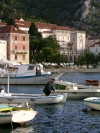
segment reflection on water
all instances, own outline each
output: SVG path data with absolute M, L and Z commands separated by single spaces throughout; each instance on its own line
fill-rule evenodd
M 34 133 L 34 129 L 33 126 L 27 126 L 25 127 L 20 127 L 16 128 L 12 131 L 10 132 L 13 133 Z

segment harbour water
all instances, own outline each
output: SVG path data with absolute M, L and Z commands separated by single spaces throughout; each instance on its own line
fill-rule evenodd
M 33 106 L 34 110 L 38 111 L 38 115 L 31 121 L 20 127 L 13 127 L 13 131 L 12 128 L 12 126 L 4 126 L 0 125 L 0 133 L 100 133 L 100 111 L 95 111 L 89 109 L 89 107 L 87 112 L 85 112 L 83 111 L 84 107 L 85 109 L 86 107 L 83 102 L 83 100 L 68 100 L 68 98 L 65 104 L 46 105 L 35 105 Z M 65 80 L 73 82 L 82 83 L 84 83 L 85 79 L 100 79 L 100 73 L 76 73 L 70 72 L 72 73 L 66 73 L 62 75 L 59 79 L 60 80 Z M 42 93 L 43 87 L 44 87 L 43 85 L 39 86 L 29 85 L 24 85 L 20 86 L 10 86 L 10 92 L 15 93 Z M 7 89 L 7 86 L 4 87 Z

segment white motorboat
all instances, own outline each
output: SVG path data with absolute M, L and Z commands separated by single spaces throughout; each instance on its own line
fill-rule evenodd
M 26 101 L 30 104 L 28 105 L 39 104 L 50 104 L 65 103 L 66 101 L 67 95 L 65 94 L 56 94 L 58 95 L 53 94 L 49 96 L 45 96 L 44 94 L 26 94 L 22 93 L 24 94 L 9 93 L 9 89 L 8 88 L 8 93 L 5 92 L 3 87 L 1 85 L 0 94 L 0 104 L 4 103 L 5 105 L 6 103 L 12 105 L 12 104 L 16 104 L 20 105 L 22 103 Z
M 100 97 L 89 97 L 85 99 L 84 100 L 85 105 L 92 109 L 99 110 L 100 110 Z
M 89 97 L 99 97 L 100 95 L 100 88 L 99 88 L 96 86 L 90 86 L 92 87 L 88 86 L 87 88 L 83 89 L 79 89 L 77 83 L 73 83 L 64 81 L 55 81 L 56 91 L 55 92 L 56 94 L 63 93 L 67 93 L 67 98 L 75 99 L 79 99 L 79 98 L 83 99 Z
M 23 85 L 28 84 L 26 85 L 31 84 L 45 84 L 53 78 L 53 79 L 58 80 L 58 78 L 63 74 L 58 71 L 44 71 L 43 69 L 43 65 L 41 64 L 27 64 L 25 65 L 14 65 L 13 68 L 5 72 L 1 73 L 0 82 L 0 84 L 7 84 L 7 78 L 9 73 L 10 80 L 9 78 L 9 84 Z
M 35 111 L 31 108 L 25 107 L 20 107 L 14 106 L 16 107 L 4 105 L 0 105 L 0 124 L 6 124 L 14 122 L 15 123 L 22 124 L 29 121 L 33 119 L 37 113 L 37 111 Z

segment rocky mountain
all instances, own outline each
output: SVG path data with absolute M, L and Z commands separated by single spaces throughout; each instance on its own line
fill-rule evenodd
M 95 35 L 99 35 L 100 33 L 100 16 L 100 0 L 0 0 L 0 17 L 2 21 L 7 21 L 5 20 L 9 17 L 17 18 L 15 17 L 22 17 L 26 20 L 33 21 L 38 21 L 42 22 L 55 23 L 59 25 L 62 25 L 79 29 L 80 30 L 86 30 L 87 32 L 87 34 Z

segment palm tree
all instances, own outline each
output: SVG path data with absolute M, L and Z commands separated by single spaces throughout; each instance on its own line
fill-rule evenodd
M 68 45 L 70 51 L 69 60 L 69 68 L 70 66 L 70 60 L 71 52 L 73 48 L 74 43 L 73 42 L 69 42 Z
M 94 54 L 89 51 L 85 51 L 84 54 L 84 59 L 86 63 L 87 67 L 88 68 L 89 68 L 89 64 L 94 62 L 95 58 Z

